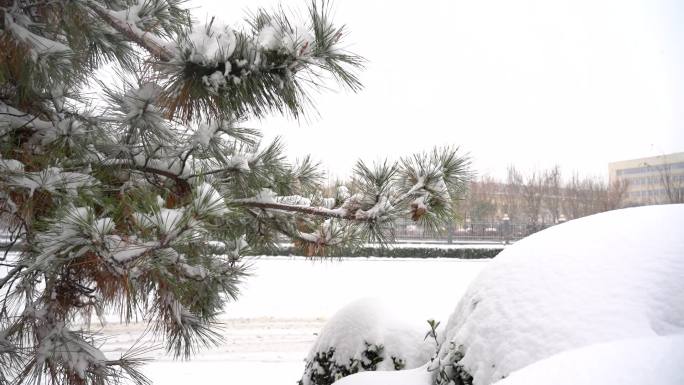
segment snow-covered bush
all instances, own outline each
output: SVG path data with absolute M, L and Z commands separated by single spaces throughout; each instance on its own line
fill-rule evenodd
M 568 222 L 533 235 L 504 250 L 476 279 L 460 301 L 448 323 L 446 340 L 431 368 L 436 374 L 435 383 L 440 385 L 466 383 L 478 385 L 491 384 L 528 365 L 557 353 L 597 343 L 631 338 L 661 336 L 684 333 L 684 239 L 684 204 L 633 208 L 604 213 Z M 634 351 L 635 360 L 641 355 Z
M 450 248 L 440 247 L 416 246 L 386 247 L 373 245 L 351 248 L 342 248 L 337 251 L 337 255 L 348 257 L 372 257 L 395 258 L 445 258 L 468 259 L 488 259 L 493 258 L 502 251 L 503 246 L 494 245 L 487 248 L 460 248 L 456 247 Z M 271 255 L 275 256 L 290 255 L 301 255 L 301 249 L 294 247 L 278 247 L 280 248 L 265 250 L 257 250 L 259 255 Z
M 684 361 L 684 335 L 680 335 L 622 340 L 588 346 L 563 352 L 537 362 L 515 372 L 505 379 L 498 381 L 495 385 L 641 385 L 645 384 L 674 385 L 684 384 L 684 371 L 681 366 Z M 416 369 L 397 372 L 374 372 L 362 373 L 342 379 L 335 385 L 430 385 L 433 379 L 431 372 L 422 367 Z
M 365 371 L 389 371 L 415 368 L 426 363 L 435 352 L 435 340 L 425 338 L 426 327 L 408 322 L 394 311 L 375 299 L 362 299 L 349 304 L 337 312 L 326 324 L 312 348 L 306 360 L 306 365 L 300 384 L 305 385 L 328 385 L 348 375 Z
M 461 384 L 542 385 L 587 384 L 618 385 L 651 383 L 674 385 L 683 383 L 684 294 L 684 204 L 633 208 L 608 212 L 579 219 L 537 233 L 507 248 L 494 259 L 471 284 L 459 302 L 446 327 L 447 335 L 437 356 L 425 367 L 394 373 L 360 373 L 341 380 L 338 385 L 456 385 Z

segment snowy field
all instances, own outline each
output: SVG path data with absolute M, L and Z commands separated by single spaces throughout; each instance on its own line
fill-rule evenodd
M 324 322 L 345 304 L 362 297 L 375 297 L 392 306 L 401 306 L 411 310 L 411 317 L 420 321 L 432 318 L 446 322 L 455 304 L 468 285 L 491 260 L 353 258 L 337 260 L 314 261 L 298 257 L 260 257 L 251 260 L 253 274 L 243 286 L 243 292 L 238 302 L 228 306 L 221 318 L 226 325 L 222 333 L 226 341 L 222 346 L 206 350 L 190 362 L 174 361 L 160 350 L 150 353 L 156 360 L 145 367 L 144 371 L 155 384 L 221 384 L 238 383 L 261 384 L 294 384 L 302 375 L 305 358 Z M 109 338 L 102 349 L 114 358 L 133 344 L 143 332 L 145 326 L 140 324 L 125 326 L 110 323 L 103 331 Z M 433 293 L 445 293 L 441 301 Z M 154 341 L 143 340 L 148 345 Z

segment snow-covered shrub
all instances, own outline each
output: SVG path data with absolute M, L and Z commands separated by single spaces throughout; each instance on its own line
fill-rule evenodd
M 457 306 L 446 327 L 447 335 L 436 358 L 426 367 L 391 373 L 362 373 L 345 378 L 335 385 L 420 385 L 443 384 L 559 385 L 574 384 L 628 385 L 649 383 L 675 385 L 684 383 L 684 372 L 681 368 L 684 355 L 684 249 L 684 204 L 633 208 L 608 212 L 579 219 L 537 233 L 507 248 L 489 264 L 473 282 Z
M 425 338 L 425 327 L 408 322 L 404 319 L 375 299 L 362 299 L 349 304 L 337 312 L 326 324 L 308 355 L 303 376 L 299 383 L 303 385 L 328 385 L 348 375 L 365 371 L 389 371 L 415 368 L 426 363 L 435 352 L 435 340 Z
M 504 250 L 476 279 L 460 301 L 446 327 L 447 335 L 437 358 L 430 369 L 435 373 L 435 383 L 440 385 L 470 383 L 477 385 L 491 384 L 528 365 L 564 351 L 598 343 L 633 338 L 684 334 L 684 236 L 684 205 L 666 205 L 625 209 L 599 214 L 568 222 L 533 235 Z M 641 355 L 634 351 L 635 360 Z
M 588 346 L 563 352 L 534 363 L 497 382 L 496 385 L 641 385 L 645 384 L 674 385 L 684 384 L 684 371 L 681 366 L 684 361 L 684 335 L 680 335 L 622 340 Z M 424 367 L 398 372 L 367 372 L 347 377 L 337 382 L 336 385 L 431 385 L 433 375 Z
M 369 343 L 364 341 L 365 348 L 360 353 L 360 358 L 350 357 L 346 363 L 340 364 L 336 362 L 335 357 L 336 350 L 333 346 L 326 351 L 316 352 L 311 361 L 307 362 L 305 371 L 310 369 L 307 382 L 304 378 L 300 380 L 300 384 L 330 385 L 338 379 L 362 371 L 373 371 L 377 370 L 378 364 L 384 361 L 384 346 Z M 401 370 L 404 366 L 403 359 L 393 356 L 391 358 L 394 364 L 395 370 Z
M 372 257 L 395 258 L 445 258 L 468 259 L 488 259 L 493 258 L 503 250 L 503 246 L 497 246 L 496 245 L 486 248 L 468 248 L 446 247 L 410 246 L 393 247 L 367 246 L 352 248 L 341 248 L 336 251 L 336 255 L 348 257 Z M 301 250 L 295 247 L 281 247 L 283 248 L 253 250 L 259 255 L 271 255 L 275 256 L 290 255 L 301 255 Z

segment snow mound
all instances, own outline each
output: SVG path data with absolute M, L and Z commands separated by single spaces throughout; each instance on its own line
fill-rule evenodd
M 496 383 L 498 385 L 527 385 L 534 384 L 579 385 L 599 384 L 604 385 L 640 385 L 644 384 L 675 385 L 684 384 L 684 335 L 625 340 L 593 345 L 560 353 L 549 358 L 540 361 L 511 374 L 511 376 Z
M 425 366 L 419 368 L 397 372 L 365 372 L 346 377 L 336 382 L 335 385 L 428 385 L 432 383 L 432 377 L 431 373 L 427 371 Z
M 634 338 L 663 336 L 684 333 L 684 239 L 684 204 L 631 208 L 603 213 L 571 221 L 532 235 L 505 249 L 473 282 L 457 306 L 446 327 L 447 334 L 434 367 L 451 378 L 456 378 L 461 368 L 471 376 L 475 385 L 491 384 L 526 366 L 560 352 L 602 342 Z M 641 353 L 635 351 L 632 362 L 643 359 Z
M 327 322 L 313 346 L 306 360 L 307 364 L 302 380 L 302 385 L 314 385 L 319 382 L 323 383 L 323 377 L 335 379 L 360 371 L 373 370 L 384 371 L 415 368 L 427 363 L 435 352 L 434 341 L 425 340 L 425 334 L 429 327 L 426 320 L 407 321 L 405 316 L 399 314 L 375 298 L 366 298 L 351 303 L 340 310 Z

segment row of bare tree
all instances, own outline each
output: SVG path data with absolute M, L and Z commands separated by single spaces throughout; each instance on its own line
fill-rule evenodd
M 461 205 L 463 217 L 476 221 L 498 221 L 505 218 L 517 223 L 526 223 L 531 226 L 538 227 L 622 207 L 625 202 L 627 187 L 627 182 L 619 181 L 610 184 L 601 178 L 581 176 L 576 173 L 565 179 L 558 166 L 548 169 L 525 174 L 511 165 L 507 171 L 506 181 L 498 180 L 486 175 L 471 182 L 469 193 Z

